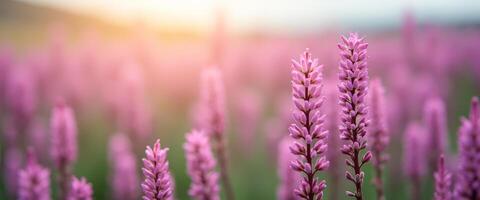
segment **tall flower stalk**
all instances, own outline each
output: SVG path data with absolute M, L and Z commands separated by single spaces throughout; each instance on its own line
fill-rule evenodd
M 348 38 L 343 36 L 341 38 L 343 42 L 337 45 L 341 51 L 340 69 L 339 77 L 340 81 L 339 88 L 340 94 L 339 99 L 339 103 L 342 108 L 341 115 L 341 123 L 339 126 L 340 135 L 341 139 L 347 142 L 341 149 L 342 153 L 349 157 L 346 161 L 347 165 L 352 168 L 353 174 L 349 171 L 346 172 L 346 178 L 354 183 L 355 187 L 355 191 L 347 191 L 346 194 L 359 200 L 363 200 L 362 185 L 365 175 L 361 168 L 366 163 L 371 159 L 372 155 L 368 150 L 362 157 L 362 151 L 367 148 L 366 133 L 366 128 L 368 125 L 368 121 L 366 117 L 367 113 L 367 107 L 365 101 L 365 97 L 367 93 L 368 80 L 367 55 L 367 51 L 368 43 L 364 42 L 364 38 L 359 38 L 356 33 L 351 33 Z
M 52 158 L 56 167 L 58 171 L 58 176 L 60 192 L 60 199 L 65 199 L 65 195 L 68 193 L 69 185 L 71 174 L 71 166 L 76 159 L 77 155 L 77 130 L 76 123 L 74 115 L 73 110 L 64 103 L 59 101 L 55 107 L 52 114 L 50 123 L 51 127 L 51 148 Z
M 417 123 L 412 123 L 407 126 L 406 132 L 404 136 L 404 160 L 403 158 L 405 174 L 406 174 L 410 180 L 411 184 L 411 200 L 421 200 L 421 180 L 422 176 L 426 173 L 426 169 L 427 159 L 425 159 L 427 155 L 425 146 L 427 141 L 426 140 L 426 131 L 424 127 Z
M 323 76 L 322 71 L 323 65 L 319 65 L 317 59 L 312 60 L 311 55 L 307 49 L 301 57 L 299 61 L 292 60 L 292 88 L 293 94 L 292 98 L 296 109 L 293 112 L 294 123 L 290 125 L 289 130 L 290 135 L 295 141 L 290 147 L 291 152 L 298 157 L 291 164 L 292 169 L 300 173 L 303 178 L 300 185 L 295 191 L 296 195 L 301 198 L 310 200 L 323 198 L 323 191 L 327 186 L 325 180 L 319 180 L 317 176 L 319 171 L 322 171 L 328 168 L 329 164 L 326 158 L 325 154 L 327 146 L 326 142 L 327 132 L 324 128 L 324 121 L 325 115 L 321 114 L 320 109 L 324 101 L 324 96 L 322 96 L 322 85 Z
M 342 180 L 345 169 L 344 163 L 341 157 L 342 154 L 339 149 L 340 149 L 342 142 L 338 133 L 339 117 L 338 110 L 339 112 L 338 97 L 337 81 L 330 80 L 326 82 L 325 92 L 326 96 L 326 105 L 322 108 L 324 108 L 327 116 L 325 125 L 329 133 L 328 142 L 327 159 L 329 160 L 330 164 L 328 172 L 329 178 L 329 196 L 328 194 L 330 200 L 336 200 L 340 199 L 343 195 L 342 188 Z
M 212 153 L 210 143 L 207 135 L 203 132 L 194 130 L 186 135 L 186 143 L 184 144 L 184 148 L 186 156 L 188 173 L 192 181 L 189 191 L 189 195 L 194 199 L 199 200 L 219 200 L 219 188 L 218 184 L 219 174 L 215 170 L 216 163 Z
M 455 189 L 455 198 L 462 200 L 480 199 L 480 163 L 479 159 L 480 151 L 480 114 L 479 101 L 478 97 L 473 97 L 471 105 L 469 118 L 462 118 L 462 122 L 459 131 L 459 167 L 456 186 Z
M 441 154 L 445 153 L 445 149 L 447 148 L 447 128 L 445 106 L 444 102 L 440 99 L 429 99 L 426 103 L 424 114 L 424 118 L 427 131 L 428 138 L 427 140 L 428 144 L 427 145 L 429 153 L 427 154 L 431 157 L 428 158 L 431 169 L 436 169 L 437 160 Z
M 19 136 L 18 132 L 13 124 L 12 120 L 7 120 L 7 123 L 4 124 L 4 136 L 2 139 L 4 140 L 3 169 L 3 174 L 5 187 L 6 191 L 10 198 L 16 198 L 17 193 L 18 189 L 18 171 L 21 167 L 23 162 L 23 157 L 21 151 L 17 145 L 17 141 Z
M 389 142 L 389 134 L 387 130 L 386 122 L 384 98 L 384 90 L 382 85 L 379 79 L 376 79 L 371 82 L 370 92 L 371 91 L 369 100 L 370 106 L 370 120 L 371 122 L 369 130 L 369 141 L 370 145 L 369 148 L 372 153 L 372 162 L 374 169 L 375 173 L 374 184 L 376 188 L 377 199 L 381 200 L 385 199 L 384 193 L 383 178 L 383 170 L 385 163 L 388 159 L 388 156 L 385 151 L 387 146 Z
M 443 154 L 439 157 L 438 164 L 438 168 L 435 174 L 434 173 L 435 183 L 435 187 L 434 200 L 450 200 L 452 199 L 451 188 L 451 175 L 445 168 L 445 163 Z
M 23 134 L 27 132 L 31 124 L 34 114 L 36 107 L 37 100 L 36 97 L 35 78 L 31 72 L 23 66 L 16 66 L 15 70 L 11 71 L 6 82 L 5 94 L 6 100 L 5 98 L 8 113 L 10 114 L 12 120 L 15 127 L 19 132 Z
M 38 162 L 36 157 L 34 156 L 32 151 L 30 151 L 27 159 L 27 163 L 24 169 L 19 171 L 19 179 L 18 200 L 50 200 L 50 174 L 49 170 L 41 166 Z
M 71 182 L 70 185 L 69 194 L 68 192 L 67 200 L 92 200 L 93 192 L 92 186 L 90 182 L 89 184 L 86 179 L 83 177 L 80 179 L 76 178 L 78 177 L 73 177 Z
M 160 140 L 157 140 L 152 148 L 148 145 L 145 152 L 146 156 L 143 160 L 143 166 L 142 171 L 145 178 L 141 185 L 144 193 L 143 200 L 169 200 L 173 199 L 173 189 L 171 176 L 169 170 L 169 165 L 167 157 L 168 148 L 161 148 L 160 144 Z
M 209 68 L 203 72 L 202 77 L 200 102 L 201 106 L 199 114 L 202 116 L 201 128 L 206 131 L 214 145 L 214 151 L 217 157 L 219 163 L 221 180 L 228 200 L 234 200 L 234 195 L 228 171 L 228 163 L 225 132 L 225 94 L 223 82 L 219 69 L 215 68 Z
M 113 198 L 119 200 L 131 200 L 138 199 L 138 181 L 136 162 L 135 156 L 132 151 L 132 147 L 129 138 L 126 134 L 121 133 L 117 133 L 110 139 L 109 148 L 109 154 L 111 166 L 111 190 Z

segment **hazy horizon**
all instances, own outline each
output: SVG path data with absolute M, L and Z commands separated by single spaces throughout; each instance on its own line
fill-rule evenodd
M 438 1 L 432 0 L 410 1 L 392 1 L 385 5 L 384 1 L 377 0 L 357 1 L 352 0 L 328 1 L 315 1 L 311 0 L 300 3 L 294 3 L 290 1 L 255 1 L 251 0 L 241 1 L 225 1 L 213 0 L 197 1 L 191 0 L 169 1 L 118 1 L 112 0 L 96 1 L 92 0 L 78 1 L 44 0 L 20 0 L 23 2 L 50 7 L 90 16 L 96 16 L 116 24 L 129 25 L 140 22 L 153 27 L 189 28 L 204 31 L 209 29 L 212 25 L 216 12 L 221 9 L 225 14 L 229 30 L 236 32 L 271 32 L 294 33 L 314 31 L 333 27 L 341 29 L 347 28 L 381 29 L 395 27 L 400 25 L 405 12 L 412 12 L 420 23 L 449 24 L 475 23 L 480 20 L 480 1 L 467 0 L 455 1 Z

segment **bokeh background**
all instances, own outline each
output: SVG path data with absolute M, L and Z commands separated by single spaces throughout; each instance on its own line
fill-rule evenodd
M 287 127 L 290 122 L 290 59 L 297 58 L 307 47 L 325 66 L 326 90 L 335 91 L 339 57 L 336 45 L 343 33 L 358 32 L 369 44 L 369 62 L 370 76 L 380 78 L 386 87 L 389 132 L 392 138 L 389 151 L 391 155 L 386 174 L 386 199 L 408 199 L 409 184 L 403 173 L 402 140 L 406 125 L 413 121 L 423 122 L 423 103 L 430 97 L 440 97 L 447 103 L 449 148 L 447 159 L 451 169 L 455 169 L 456 138 L 461 116 L 467 115 L 471 96 L 480 95 L 480 1 L 470 0 L 446 1 L 430 0 L 406 1 L 354 0 L 318 1 L 232 1 L 149 0 L 139 1 L 113 0 L 96 1 L 24 0 L 0 0 L 0 106 L 3 131 L 8 120 L 10 102 L 22 102 L 30 108 L 31 122 L 24 125 L 42 133 L 35 140 L 40 142 L 41 163 L 49 167 L 49 118 L 56 98 L 63 97 L 75 110 L 78 126 L 79 157 L 74 167 L 74 174 L 87 178 L 93 185 L 95 199 L 111 199 L 109 179 L 108 141 L 112 134 L 122 130 L 137 139 L 134 145 L 139 167 L 145 146 L 153 144 L 155 138 L 160 138 L 163 146 L 170 148 L 168 156 L 176 184 L 175 195 L 177 199 L 189 199 L 187 192 L 190 181 L 186 173 L 183 145 L 185 133 L 194 126 L 195 103 L 198 99 L 200 71 L 206 67 L 217 66 L 222 70 L 226 86 L 228 115 L 227 128 L 231 175 L 237 199 L 275 199 L 278 182 L 276 157 L 278 140 L 287 135 Z M 340 176 L 339 187 L 331 188 L 332 177 L 327 175 L 326 200 L 336 193 L 344 200 L 343 190 L 352 186 Z M 422 199 L 431 199 L 433 191 L 433 176 L 431 170 L 422 177 Z M 372 169 L 367 165 L 367 178 L 364 184 L 366 199 L 375 199 L 374 189 L 371 183 Z M 2 158 L 0 199 L 8 199 L 5 169 L 5 162 Z M 9 89 L 12 80 L 20 80 L 20 86 Z M 33 142 L 30 137 L 21 145 L 23 150 Z M 57 189 L 52 182 L 54 194 Z M 333 107 L 331 101 L 326 107 Z

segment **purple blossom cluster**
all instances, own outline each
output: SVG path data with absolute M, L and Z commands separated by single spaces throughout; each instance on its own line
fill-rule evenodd
M 411 186 L 412 190 L 411 199 L 416 200 L 421 200 L 420 191 L 421 183 L 421 179 L 427 171 L 427 159 L 425 159 L 427 155 L 426 140 L 426 130 L 421 124 L 413 122 L 407 126 L 406 132 L 404 136 L 404 159 L 403 157 L 404 165 L 404 169 L 405 173 L 411 182 Z
M 83 177 L 79 179 L 77 177 L 73 177 L 71 182 L 70 185 L 69 194 L 68 192 L 67 200 L 92 200 L 93 191 L 92 186 L 91 184 L 87 182 L 87 180 Z
M 437 161 L 441 154 L 444 154 L 447 148 L 447 138 L 448 130 L 447 132 L 446 113 L 445 105 L 442 99 L 434 98 L 427 100 L 425 107 L 424 116 L 425 124 L 427 131 L 427 143 L 428 155 L 430 155 L 429 161 L 432 168 L 435 168 Z
M 19 175 L 18 198 L 20 200 L 51 200 L 50 191 L 50 174 L 49 170 L 43 167 L 38 163 L 37 158 L 32 154 L 34 153 L 30 151 L 26 166 L 24 169 L 19 171 Z
M 130 141 L 127 135 L 122 133 L 117 133 L 112 136 L 109 145 L 110 168 L 111 178 L 111 184 L 112 198 L 120 200 L 133 200 L 138 198 L 139 180 L 137 174 L 137 169 L 136 158 L 132 150 L 133 150 L 131 146 Z
M 370 97 L 369 101 L 370 107 L 370 119 L 371 123 L 369 127 L 369 148 L 372 153 L 372 163 L 374 167 L 375 171 L 375 175 L 374 182 L 376 189 L 378 199 L 382 200 L 385 199 L 383 185 L 383 169 L 385 164 L 388 159 L 388 155 L 386 153 L 386 149 L 388 145 L 390 138 L 387 128 L 385 113 L 385 102 L 384 89 L 380 80 L 376 79 L 371 82 L 370 89 Z
M 56 104 L 53 110 L 51 118 L 51 148 L 52 158 L 57 168 L 62 168 L 66 167 L 70 165 L 76 160 L 77 154 L 77 128 L 74 114 L 72 109 L 62 101 Z
M 219 192 L 219 188 L 218 184 L 219 174 L 215 170 L 216 162 L 213 155 L 208 137 L 204 132 L 194 130 L 186 135 L 186 143 L 184 144 L 184 148 L 186 156 L 187 164 L 187 170 L 190 177 L 192 181 L 189 191 L 189 195 L 193 198 L 199 200 L 220 200 Z
M 340 81 L 339 88 L 340 93 L 339 102 L 341 109 L 341 123 L 339 127 L 341 139 L 347 142 L 341 149 L 342 153 L 348 156 L 346 162 L 348 166 L 352 168 L 353 174 L 347 170 L 346 174 L 346 178 L 355 184 L 355 191 L 347 191 L 347 195 L 355 198 L 359 200 L 363 199 L 362 188 L 362 184 L 366 174 L 360 168 L 371 159 L 372 155 L 369 150 L 362 156 L 362 150 L 366 149 L 367 145 L 366 135 L 368 123 L 367 114 L 367 108 L 365 100 L 367 93 L 368 82 L 367 53 L 368 43 L 364 42 L 364 39 L 359 37 L 357 33 L 352 33 L 347 37 L 341 36 L 342 43 L 338 44 L 341 58 L 340 63 L 340 70 L 339 77 Z
M 300 61 L 292 60 L 292 82 L 293 102 L 295 106 L 293 113 L 294 122 L 289 128 L 290 135 L 295 141 L 290 147 L 291 153 L 298 157 L 291 164 L 292 169 L 302 174 L 303 178 L 295 192 L 300 198 L 310 200 L 323 198 L 323 191 L 326 187 L 326 181 L 317 179 L 318 172 L 326 170 L 330 166 L 325 154 L 327 146 L 325 139 L 328 133 L 323 126 L 325 115 L 321 114 L 320 109 L 324 101 L 322 94 L 322 70 L 323 66 L 318 64 L 318 60 L 312 58 L 308 48 L 300 57 Z
M 435 181 L 435 188 L 434 199 L 437 200 L 451 200 L 452 198 L 451 185 L 452 181 L 452 177 L 450 173 L 446 170 L 445 165 L 445 159 L 442 153 L 438 161 L 438 168 L 434 175 Z
M 459 130 L 458 146 L 459 150 L 458 173 L 456 177 L 457 181 L 455 188 L 455 198 L 463 200 L 472 199 L 480 199 L 480 161 L 479 157 L 480 153 L 480 106 L 478 97 L 474 97 L 471 102 L 470 114 L 468 118 L 462 118 L 461 126 Z
M 228 200 L 233 200 L 235 198 L 228 171 L 228 159 L 226 147 L 227 143 L 225 131 L 226 110 L 225 90 L 221 71 L 217 67 L 212 67 L 204 70 L 201 75 L 200 92 L 200 98 L 198 104 L 195 120 L 199 129 L 204 130 L 209 137 L 213 144 L 213 150 L 216 155 L 220 169 L 220 178 Z
M 51 129 L 51 148 L 52 158 L 57 169 L 59 174 L 60 198 L 64 198 L 67 194 L 69 190 L 69 184 L 71 177 L 71 165 L 75 162 L 77 155 L 77 128 L 74 114 L 72 109 L 68 106 L 62 101 L 61 101 L 56 104 L 52 114 L 50 123 Z
M 167 160 L 167 156 L 168 148 L 161 148 L 160 144 L 160 140 L 157 140 L 152 149 L 149 145 L 145 151 L 146 157 L 142 159 L 143 163 L 142 171 L 145 179 L 141 184 L 142 189 L 144 194 L 142 198 L 145 200 L 168 200 L 173 199 L 173 190 L 171 177 L 169 169 L 169 164 Z

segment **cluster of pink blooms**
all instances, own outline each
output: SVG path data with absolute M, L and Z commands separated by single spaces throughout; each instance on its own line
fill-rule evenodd
M 419 200 L 425 197 L 423 187 L 427 176 L 433 177 L 435 190 L 431 196 L 436 200 L 480 200 L 480 103 L 478 97 L 472 97 L 469 116 L 461 119 L 457 137 L 458 155 L 449 154 L 448 108 L 448 94 L 457 91 L 449 90 L 450 74 L 460 74 L 454 65 L 466 61 L 474 68 L 472 76 L 480 77 L 480 61 L 471 58 L 480 56 L 480 48 L 469 43 L 480 45 L 480 40 L 468 33 L 464 42 L 455 40 L 445 32 L 432 30 L 427 36 L 416 36 L 412 19 L 407 17 L 402 40 L 367 40 L 356 33 L 340 37 L 337 45 L 326 40 L 320 49 L 307 49 L 296 59 L 291 59 L 291 69 L 277 69 L 272 66 L 288 65 L 288 59 L 301 47 L 284 41 L 265 42 L 265 47 L 252 48 L 247 44 L 234 49 L 240 53 L 247 50 L 251 55 L 237 60 L 226 55 L 220 60 L 223 44 L 218 40 L 213 60 L 220 66 L 190 69 L 195 73 L 186 73 L 184 66 L 199 65 L 201 59 L 160 60 L 155 55 L 158 50 L 139 39 L 131 48 L 102 47 L 87 43 L 79 49 L 67 49 L 61 36 L 56 37 L 51 46 L 17 63 L 7 51 L 0 50 L 0 95 L 4 97 L 0 103 L 3 112 L 2 163 L 6 191 L 11 199 L 30 200 L 48 200 L 54 197 L 63 200 L 91 200 L 94 196 L 95 178 L 84 175 L 94 183 L 89 183 L 85 177 L 79 178 L 75 166 L 81 163 L 79 152 L 86 148 L 79 144 L 83 129 L 78 129 L 76 119 L 89 112 L 97 112 L 96 105 L 107 111 L 106 117 L 114 129 L 109 136 L 108 152 L 109 198 L 121 200 L 174 200 L 179 193 L 175 187 L 175 173 L 181 173 L 169 163 L 169 153 L 183 148 L 176 146 L 165 147 L 169 139 L 152 141 L 155 118 L 169 126 L 170 114 L 160 113 L 155 117 L 147 92 L 152 87 L 163 92 L 157 96 L 175 97 L 179 105 L 193 103 L 192 116 L 192 131 L 186 134 L 183 149 L 190 186 L 185 194 L 196 200 L 233 200 L 241 196 L 236 193 L 229 163 L 236 160 L 229 151 L 236 148 L 244 150 L 243 155 L 250 156 L 261 136 L 257 134 L 261 128 L 266 129 L 264 148 L 268 151 L 271 163 L 276 162 L 279 184 L 276 191 L 277 200 L 321 200 L 326 196 L 334 200 L 341 198 L 338 190 L 346 197 L 358 200 L 373 199 L 365 191 L 366 186 L 373 189 L 378 200 L 388 199 L 387 180 L 408 182 L 409 199 Z M 265 94 L 241 87 L 258 79 Z M 146 147 L 144 158 L 140 160 L 136 154 L 148 140 L 154 145 Z M 93 55 L 96 46 L 112 53 L 102 56 Z M 271 113 L 276 116 L 263 125 L 263 114 Z M 48 129 L 41 117 L 45 112 L 50 116 Z M 198 97 L 196 102 L 182 102 L 185 98 L 192 99 L 196 90 Z M 199 87 L 193 87 L 195 78 L 192 74 L 200 75 Z M 365 175 L 369 164 L 373 167 L 373 177 Z M 441 43 L 438 38 L 443 33 L 450 43 Z M 165 63 L 179 66 L 165 72 Z M 230 123 L 238 135 L 229 136 Z M 231 117 L 226 109 L 232 104 L 234 108 Z M 141 65 L 160 66 L 139 70 Z M 459 48 L 457 55 L 448 49 Z M 405 48 L 393 48 L 400 42 Z M 161 102 L 162 106 L 170 108 L 168 102 Z M 88 102 L 99 102 L 90 108 Z M 186 55 L 199 53 L 186 50 Z M 428 37 L 430 42 L 422 42 L 424 37 Z M 332 74 L 339 74 L 334 78 L 326 78 Z M 389 70 L 378 66 L 392 66 Z M 41 110 L 47 106 L 51 112 Z
M 290 147 L 291 153 L 297 156 L 296 160 L 292 161 L 291 166 L 293 170 L 298 171 L 303 178 L 298 187 L 294 190 L 298 197 L 305 199 L 322 199 L 323 195 L 323 191 L 326 187 L 326 183 L 324 180 L 320 181 L 317 176 L 317 172 L 323 171 L 327 169 L 329 165 L 325 155 L 327 146 L 325 140 L 328 132 L 323 127 L 325 115 L 320 114 L 320 108 L 325 100 L 322 94 L 322 66 L 318 64 L 318 60 L 312 58 L 307 49 L 301 57 L 299 62 L 292 60 L 292 83 L 293 99 L 296 109 L 293 113 L 293 117 L 296 122 L 289 127 L 289 132 L 292 138 L 296 140 Z
M 187 161 L 187 165 L 188 173 L 192 181 L 191 186 L 189 190 L 189 194 L 195 199 L 202 200 L 219 200 L 219 188 L 218 184 L 219 174 L 213 170 L 215 170 L 216 162 L 213 157 L 208 136 L 204 132 L 198 131 L 193 131 L 186 135 L 186 142 L 184 146 Z

